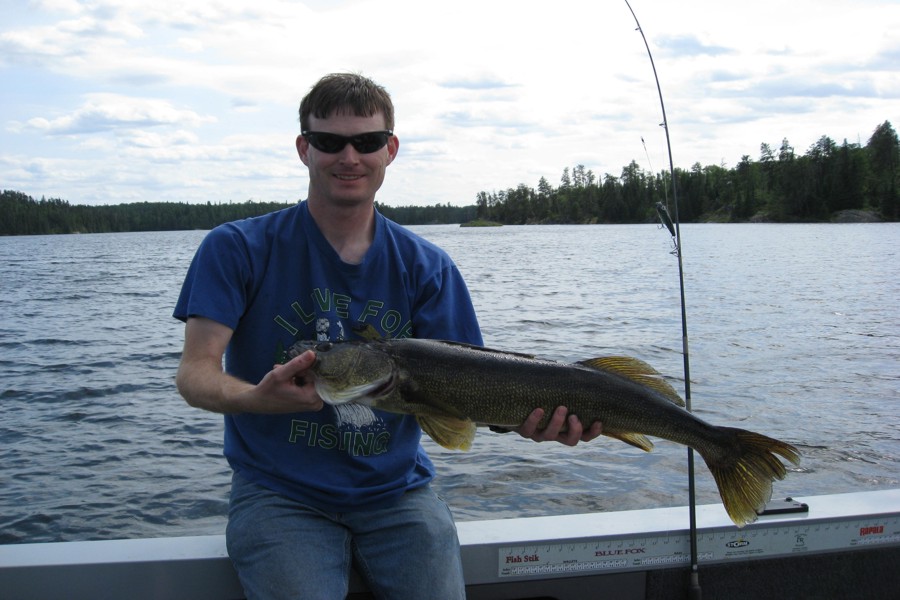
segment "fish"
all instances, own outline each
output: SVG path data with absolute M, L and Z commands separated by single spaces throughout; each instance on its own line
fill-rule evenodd
M 780 457 L 796 465 L 800 463 L 800 453 L 794 445 L 748 430 L 710 424 L 685 409 L 685 403 L 671 384 L 645 361 L 627 356 L 602 356 L 570 364 L 526 354 L 449 341 L 407 338 L 332 342 L 298 341 L 287 351 L 290 358 L 312 349 L 317 357 L 310 369 L 317 392 L 324 402 L 335 406 L 350 405 L 415 416 L 422 430 L 445 449 L 470 450 L 478 426 L 515 430 L 538 407 L 545 411 L 539 427 L 545 427 L 557 406 L 565 406 L 587 428 L 596 421 L 602 422 L 602 434 L 649 452 L 654 447 L 648 435 L 689 446 L 699 453 L 712 474 L 727 514 L 739 528 L 753 521 L 771 498 L 773 481 L 785 478 L 787 470 Z

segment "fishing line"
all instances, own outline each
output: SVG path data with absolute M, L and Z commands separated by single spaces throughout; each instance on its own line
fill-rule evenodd
M 663 120 L 660 125 L 664 128 L 666 138 L 671 182 L 673 194 L 674 220 L 670 217 L 666 206 L 658 201 L 656 208 L 660 218 L 672 235 L 675 245 L 675 254 L 678 261 L 682 330 L 682 345 L 686 409 L 691 412 L 690 373 L 685 294 L 679 212 L 677 192 L 669 129 L 661 87 L 649 44 L 636 15 L 629 2 L 624 0 L 637 25 L 636 30 L 640 33 L 645 45 L 652 68 L 658 92 Z M 695 483 L 693 449 L 688 448 L 689 504 L 691 576 L 689 590 L 692 598 L 699 600 L 701 596 L 701 590 L 699 582 L 698 564 Z
M 662 225 L 668 229 L 673 239 L 673 243 L 674 249 L 672 253 L 675 254 L 679 251 L 675 242 L 677 237 L 676 230 L 668 212 L 668 202 L 667 185 L 663 185 L 665 204 L 657 202 L 655 206 L 657 212 L 660 218 Z M 644 148 L 650 170 L 652 176 L 655 172 L 643 136 L 641 136 L 641 141 Z
M 650 170 L 651 175 L 654 175 L 655 173 L 649 153 L 647 149 L 646 143 L 643 136 L 640 136 L 643 148 L 644 148 Z M 668 200 L 667 185 L 663 185 L 664 196 L 665 202 L 665 206 L 668 207 Z M 674 238 L 675 235 L 674 230 L 670 230 Z

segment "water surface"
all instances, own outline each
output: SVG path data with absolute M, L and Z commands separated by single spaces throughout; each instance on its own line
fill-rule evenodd
M 173 383 L 184 327 L 170 316 L 188 263 L 205 232 L 0 237 L 0 543 L 216 534 L 224 532 L 230 471 L 221 455 L 222 417 L 190 408 L 179 398 Z M 900 411 L 900 224 L 804 225 L 690 225 L 682 226 L 693 409 L 712 423 L 749 428 L 797 444 L 803 453 L 803 464 L 775 487 L 775 496 L 799 496 L 892 488 L 900 485 Z M 635 355 L 658 367 L 680 391 L 684 386 L 677 262 L 667 233 L 652 225 L 627 226 L 533 226 L 474 229 L 445 226 L 415 227 L 417 232 L 448 250 L 468 281 L 488 345 L 569 361 L 611 353 Z M 606 437 L 573 449 L 480 430 L 471 453 L 450 452 L 425 442 L 440 471 L 434 486 L 448 500 L 458 520 L 562 514 L 687 504 L 686 450 L 660 439 L 651 455 Z M 711 476 L 698 461 L 698 502 L 718 502 Z

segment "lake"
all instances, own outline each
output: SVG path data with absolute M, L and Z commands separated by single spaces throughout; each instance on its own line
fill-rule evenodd
M 0 238 L 0 543 L 10 543 L 221 534 L 226 520 L 229 470 L 221 453 L 222 417 L 187 407 L 173 384 L 184 327 L 170 316 L 187 266 L 205 231 Z M 711 224 L 682 226 L 693 410 L 714 424 L 742 427 L 794 443 L 803 452 L 803 463 L 775 486 L 775 497 L 813 495 L 900 487 L 900 223 L 831 225 Z M 669 234 L 655 225 L 478 227 L 422 226 L 410 228 L 448 250 L 469 284 L 488 346 L 568 361 L 608 354 L 629 354 L 653 364 L 682 392 L 684 384 L 677 260 Z M 684 447 L 660 439 L 650 454 L 606 437 L 571 449 L 481 430 L 469 453 L 447 452 L 426 439 L 423 443 L 439 469 L 435 485 L 459 521 L 687 505 L 687 453 Z M 697 461 L 697 502 L 719 502 L 712 477 Z

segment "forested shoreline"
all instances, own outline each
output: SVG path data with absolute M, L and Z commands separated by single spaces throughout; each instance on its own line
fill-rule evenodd
M 741 222 L 752 221 L 797 222 L 832 221 L 835 214 L 861 210 L 885 221 L 900 221 L 900 142 L 891 124 L 887 121 L 877 127 L 865 146 L 844 142 L 840 146 L 825 135 L 800 156 L 785 138 L 777 151 L 762 143 L 757 162 L 745 155 L 735 167 L 694 165 L 690 170 L 675 168 L 675 181 L 681 222 Z M 633 160 L 617 177 L 606 173 L 600 178 L 582 165 L 564 169 L 559 185 L 554 187 L 542 176 L 536 190 L 524 184 L 500 192 L 478 192 L 475 205 L 459 206 L 446 205 L 394 207 L 377 203 L 379 211 L 400 224 L 465 223 L 476 218 L 506 224 L 640 223 L 656 220 L 656 202 L 671 203 L 671 175 L 667 170 L 656 173 L 644 170 Z M 62 198 L 36 199 L 18 191 L 0 191 L 0 235 L 87 233 L 208 229 L 229 221 L 256 216 L 288 207 L 296 202 L 191 203 L 149 202 L 91 206 L 70 204 Z
M 893 127 L 887 121 L 877 127 L 865 146 L 843 142 L 840 146 L 824 135 L 800 156 L 785 138 L 777 151 L 767 144 L 761 144 L 759 161 L 754 161 L 746 154 L 733 169 L 714 165 L 703 167 L 698 162 L 689 170 L 675 168 L 675 181 L 681 222 L 736 222 L 759 221 L 782 222 L 828 222 L 837 214 L 852 211 L 866 211 L 880 220 L 900 221 L 900 143 Z M 671 175 L 668 170 L 654 173 L 644 170 L 633 160 L 618 177 L 608 174 L 599 179 L 582 165 L 563 171 L 559 187 L 554 187 L 542 177 L 536 190 L 524 184 L 505 191 L 477 194 L 478 218 L 505 224 L 549 223 L 636 223 L 656 220 L 656 202 L 670 203 L 672 195 Z
M 0 194 L 0 235 L 26 235 L 154 231 L 207 230 L 226 222 L 258 216 L 289 207 L 298 201 L 280 203 L 276 202 L 210 203 L 200 204 L 164 202 L 147 202 L 92 206 L 71 204 L 66 200 L 55 198 L 37 200 L 21 192 L 4 190 Z M 378 204 L 378 209 L 389 218 L 408 225 L 440 223 L 461 223 L 474 219 L 476 212 L 476 205 L 464 206 L 439 205 L 422 207 L 392 207 Z

